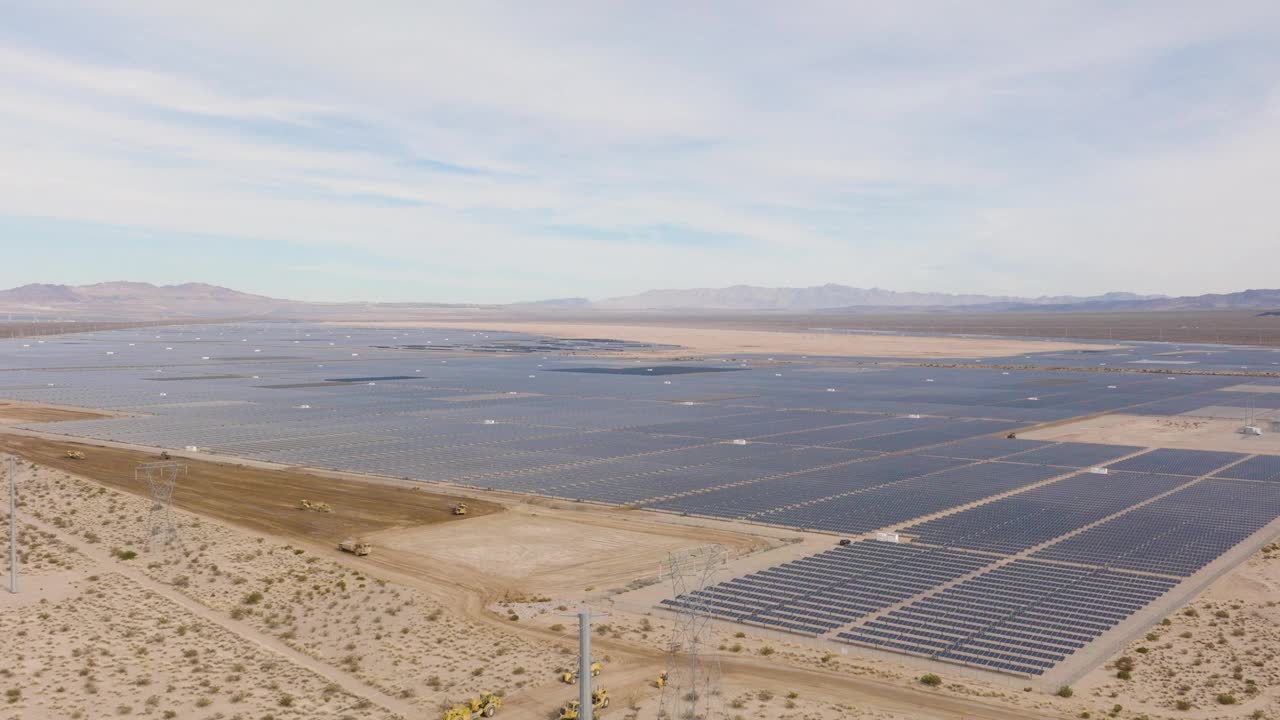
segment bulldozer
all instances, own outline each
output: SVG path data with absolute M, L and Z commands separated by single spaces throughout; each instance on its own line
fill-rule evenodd
M 560 710 L 559 720 L 578 720 L 580 713 L 580 704 L 579 700 L 572 700 L 564 705 Z M 609 707 L 610 699 L 607 690 L 603 689 L 596 689 L 592 691 L 592 707 L 593 711 Z
M 332 510 L 328 503 L 322 502 L 312 502 L 306 499 L 301 499 L 299 509 L 327 513 L 332 512 Z
M 357 556 L 365 556 L 370 554 L 372 547 L 369 543 L 360 541 L 353 539 L 348 539 L 338 543 L 338 549 L 345 552 L 351 553 Z
M 77 460 L 82 460 L 85 458 L 85 454 L 81 451 L 75 450 L 66 450 L 65 455 L 66 458 Z
M 575 671 L 562 673 L 561 678 L 562 682 L 569 684 L 576 683 L 579 671 Z M 599 675 L 602 669 L 600 663 L 593 663 L 590 666 L 589 670 L 591 677 L 595 677 Z
M 456 516 L 466 516 L 468 513 L 468 506 L 464 503 L 458 503 L 453 506 L 452 510 L 452 514 Z
M 654 682 L 654 687 L 660 689 L 664 688 L 664 687 L 667 682 L 668 678 L 668 674 L 666 671 L 662 671 L 656 678 Z
M 498 694 L 483 691 L 479 697 L 470 699 L 464 703 L 451 707 L 441 715 L 441 720 L 475 720 L 482 718 L 493 717 L 501 707 L 502 699 Z

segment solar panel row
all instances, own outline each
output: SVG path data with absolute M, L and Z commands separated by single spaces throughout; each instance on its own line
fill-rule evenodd
M 990 562 L 990 558 L 951 551 L 923 549 L 891 543 L 864 540 L 661 602 L 669 608 L 684 608 L 720 618 L 811 635 L 824 634 L 937 585 L 976 571 Z
M 1180 576 L 1189 576 L 1280 516 L 1280 484 L 1218 479 L 1205 479 L 1039 551 L 1035 557 Z
M 883 615 L 837 636 L 842 641 L 1019 674 L 1038 676 L 1173 587 L 1176 581 L 1105 570 L 1017 560 Z
M 1183 477 L 1128 473 L 1100 474 L 1082 473 L 966 510 L 902 529 L 903 533 L 915 537 L 918 542 L 1007 554 L 1015 554 L 1054 539 L 1189 482 Z
M 1062 468 L 992 462 L 984 462 L 940 471 L 932 474 L 877 486 L 863 491 L 756 515 L 752 518 L 761 522 L 841 533 L 856 534 L 891 526 L 903 521 L 932 514 L 1045 480 L 1064 473 Z

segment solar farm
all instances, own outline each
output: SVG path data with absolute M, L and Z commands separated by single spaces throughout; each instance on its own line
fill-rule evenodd
M 0 341 L 0 399 L 103 411 L 107 417 L 14 425 L 19 430 L 234 457 L 602 505 L 830 535 L 831 548 L 661 601 L 661 608 L 696 608 L 722 621 L 820 640 L 851 650 L 879 651 L 1022 677 L 1044 677 L 1095 642 L 1102 647 L 1134 633 L 1125 623 L 1179 603 L 1275 534 L 1280 513 L 1280 457 L 1244 446 L 1237 452 L 1010 438 L 1028 428 L 1107 412 L 1166 418 L 1210 407 L 1280 413 L 1280 379 L 1272 378 L 1280 353 L 1260 349 L 1144 344 L 979 361 L 879 362 L 875 358 L 725 357 L 662 361 L 633 358 L 648 347 L 611 339 L 552 340 L 512 333 L 262 323 L 121 330 L 51 338 Z

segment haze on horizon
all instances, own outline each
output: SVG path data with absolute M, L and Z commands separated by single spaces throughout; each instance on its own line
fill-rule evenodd
M 272 296 L 320 300 L 502 302 L 573 296 L 600 298 L 670 287 L 853 285 L 903 290 L 1033 296 L 1123 291 L 1175 295 L 1274 287 L 1280 245 L 1280 4 L 1263 0 L 1201 2 L 899 3 L 743 3 L 693 7 L 678 3 L 464 4 L 378 3 L 376 12 L 343 2 L 43 4 L 0 0 L 0 288 L 34 282 L 201 281 Z

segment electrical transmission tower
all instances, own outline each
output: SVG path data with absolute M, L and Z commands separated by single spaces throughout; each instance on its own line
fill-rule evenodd
M 180 543 L 177 525 L 173 510 L 173 496 L 179 476 L 185 474 L 186 466 L 180 462 L 168 460 L 142 463 L 135 469 L 135 481 L 144 478 L 149 486 L 152 502 L 147 521 L 147 537 L 146 542 L 148 551 L 157 543 L 165 545 Z
M 727 551 L 720 545 L 709 545 L 670 554 L 663 572 L 672 585 L 673 598 L 677 600 L 672 636 L 668 649 L 666 680 L 662 692 L 660 717 L 670 720 L 711 720 L 723 717 L 724 713 L 720 687 L 720 661 L 711 626 L 711 619 L 704 590 L 715 582 L 716 574 L 727 561 Z
M 7 459 L 7 471 L 9 491 L 9 593 L 18 593 L 18 556 L 17 549 L 18 535 L 16 488 L 18 467 L 16 459 L 10 455 Z

